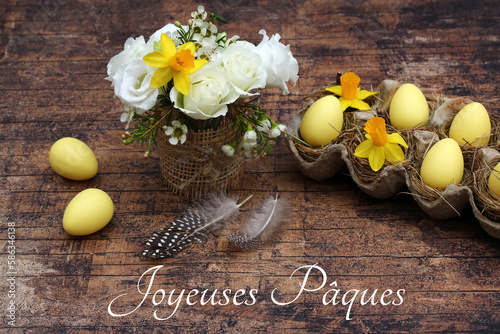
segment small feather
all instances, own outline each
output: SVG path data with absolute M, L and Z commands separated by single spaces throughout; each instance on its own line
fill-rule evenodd
M 265 200 L 259 210 L 254 212 L 250 218 L 243 224 L 238 231 L 225 237 L 232 243 L 239 248 L 246 249 L 256 249 L 262 247 L 264 244 L 278 240 L 280 235 L 286 229 L 286 224 L 290 219 L 291 213 L 289 203 L 284 199 L 278 198 L 277 194 L 275 198 L 271 197 Z
M 185 216 L 172 222 L 168 228 L 163 228 L 153 234 L 153 237 L 149 238 L 142 256 L 157 258 L 171 257 L 176 254 L 195 243 L 202 243 L 213 237 L 219 236 L 236 218 L 239 213 L 239 207 L 253 196 L 250 196 L 242 202 L 238 204 L 234 198 L 229 198 L 224 194 L 220 194 L 209 199 L 190 208 Z

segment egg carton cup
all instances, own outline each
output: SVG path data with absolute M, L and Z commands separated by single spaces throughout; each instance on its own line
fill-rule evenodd
M 351 177 L 358 187 L 366 194 L 371 197 L 381 199 L 388 199 L 398 194 L 405 185 L 405 168 L 401 165 L 388 165 L 383 168 L 377 176 L 371 181 L 364 181 L 359 177 L 357 172 L 354 168 L 350 159 L 346 163 L 349 170 Z
M 430 217 L 437 220 L 444 220 L 459 216 L 463 209 L 465 209 L 469 204 L 472 193 L 469 187 L 461 185 L 456 185 L 452 184 L 448 186 L 442 191 L 425 186 L 427 192 L 433 192 L 435 196 L 434 198 L 424 195 L 426 193 L 418 188 L 419 183 L 423 183 L 419 178 L 418 173 L 414 174 L 406 173 L 406 183 L 414 199 L 422 210 Z
M 478 167 L 474 174 L 475 178 L 473 189 L 473 197 L 470 201 L 474 215 L 481 225 L 484 230 L 490 235 L 495 238 L 500 239 L 500 198 L 488 190 L 488 181 L 490 174 L 493 169 L 500 161 L 500 154 L 497 149 L 489 148 L 484 148 L 479 150 L 477 156 L 478 160 L 477 165 Z
M 376 112 L 377 116 L 385 118 L 387 124 L 390 124 L 389 113 L 390 106 L 394 95 L 398 89 L 403 83 L 393 80 L 386 79 L 381 82 L 377 89 L 378 93 L 374 103 L 372 104 L 371 109 Z M 424 95 L 430 110 L 430 120 L 436 111 L 442 109 L 447 110 L 451 104 L 445 104 L 448 99 L 442 95 L 438 94 L 432 94 L 428 95 Z M 423 128 L 426 129 L 430 127 L 428 125 L 416 126 L 415 129 L 419 129 Z
M 347 155 L 347 151 L 344 145 L 340 144 L 331 144 L 319 153 L 315 151 L 308 153 L 312 155 L 318 154 L 318 158 L 313 161 L 309 161 L 304 155 L 299 153 L 299 150 L 305 151 L 309 151 L 308 148 L 300 144 L 296 145 L 293 140 L 289 139 L 287 141 L 288 147 L 292 155 L 295 159 L 299 168 L 305 176 L 317 181 L 323 181 L 336 175 L 344 167 Z
M 290 137 L 287 138 L 287 146 L 293 158 L 304 175 L 317 181 L 323 181 L 333 177 L 346 166 L 352 179 L 365 194 L 374 198 L 387 199 L 396 195 L 406 186 L 419 207 L 431 218 L 441 220 L 457 217 L 470 204 L 474 214 L 485 231 L 493 237 L 500 239 L 500 200 L 494 205 L 485 205 L 480 200 L 476 189 L 478 174 L 471 165 L 481 162 L 484 166 L 487 160 L 491 168 L 492 155 L 500 162 L 500 119 L 495 115 L 490 115 L 492 126 L 490 144 L 485 148 L 474 150 L 464 150 L 464 158 L 468 165 L 464 169 L 464 178 L 460 185 L 451 185 L 442 190 L 435 190 L 423 184 L 419 172 L 421 162 L 432 145 L 438 141 L 447 137 L 449 127 L 456 114 L 472 100 L 463 97 L 449 98 L 439 94 L 425 95 L 431 112 L 428 125 L 414 128 L 402 133 L 409 146 L 405 156 L 405 162 L 401 165 L 392 165 L 387 162 L 381 170 L 367 178 L 360 174 L 359 158 L 355 157 L 353 153 L 355 148 L 350 142 L 354 135 L 364 133 L 364 123 L 373 116 L 385 117 L 388 128 L 390 127 L 388 111 L 393 96 L 400 84 L 393 80 L 383 80 L 378 88 L 378 95 L 373 103 L 370 111 L 344 112 L 344 128 L 341 135 L 323 148 L 309 148 Z M 295 136 L 300 138 L 299 129 L 302 116 L 316 100 L 328 94 L 323 88 L 306 97 L 305 101 L 288 130 Z M 491 206 L 498 210 L 498 216 L 491 214 Z
M 345 163 L 348 159 L 348 154 L 344 143 L 350 135 L 350 131 L 358 131 L 356 125 L 363 125 L 370 118 L 376 115 L 373 111 L 365 112 L 344 113 L 343 128 L 342 133 L 331 142 L 323 147 L 317 148 L 311 148 L 289 136 L 287 139 L 287 146 L 293 158 L 304 175 L 316 181 L 323 181 L 336 175 L 345 165 Z M 317 89 L 305 98 L 302 107 L 288 125 L 288 133 L 292 134 L 294 138 L 300 138 L 299 130 L 302 118 L 304 114 L 314 102 L 323 97 L 332 94 L 323 89 Z M 335 83 L 330 83 L 327 87 L 335 85 Z

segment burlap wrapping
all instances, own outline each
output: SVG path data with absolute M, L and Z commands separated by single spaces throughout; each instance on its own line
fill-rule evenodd
M 160 154 L 160 165 L 161 173 L 169 190 L 174 193 L 194 198 L 202 198 L 208 194 L 220 191 L 225 191 L 236 186 L 243 172 L 243 160 L 225 156 L 221 149 L 223 145 L 232 143 L 237 137 L 236 130 L 230 122 L 224 122 L 218 128 L 198 131 L 188 131 L 186 143 L 174 145 L 169 143 L 168 138 L 163 131 L 159 131 L 156 138 Z
M 351 121 L 346 123 L 340 138 L 322 148 L 309 149 L 289 136 L 287 143 L 291 154 L 301 171 L 308 177 L 320 181 L 330 178 L 337 174 L 345 164 L 354 182 L 363 192 L 372 197 L 384 199 L 394 196 L 406 185 L 421 209 L 434 219 L 447 219 L 458 216 L 462 210 L 470 204 L 476 217 L 484 229 L 492 236 L 500 239 L 500 198 L 493 198 L 484 184 L 495 163 L 500 162 L 500 120 L 495 115 L 491 115 L 492 133 L 488 147 L 479 150 L 463 149 L 465 167 L 462 182 L 458 185 L 451 185 L 443 190 L 433 189 L 423 184 L 419 173 L 421 163 L 430 147 L 438 141 L 446 137 L 451 122 L 458 111 L 471 100 L 464 98 L 448 98 L 441 95 L 426 96 L 430 111 L 430 119 L 428 125 L 401 133 L 410 147 L 405 156 L 405 162 L 401 165 L 393 166 L 387 163 L 379 172 L 374 173 L 370 171 L 367 161 L 363 162 L 352 154 L 360 139 L 353 141 L 353 136 L 359 136 L 363 131 L 364 122 L 375 115 L 385 118 L 389 125 L 388 110 L 394 93 L 400 85 L 397 81 L 385 80 L 378 87 L 378 98 L 372 105 L 371 115 L 366 112 L 350 112 Z M 300 137 L 299 131 L 300 119 L 313 102 L 324 95 L 317 90 L 306 98 L 306 102 L 298 113 L 298 116 L 290 127 L 290 132 L 295 136 Z M 478 163 L 481 167 L 473 167 Z

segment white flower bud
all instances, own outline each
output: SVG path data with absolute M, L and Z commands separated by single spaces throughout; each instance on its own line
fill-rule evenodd
M 243 142 L 242 145 L 243 149 L 246 151 L 252 150 L 257 144 L 256 140 L 251 142 Z
M 269 133 L 269 137 L 274 138 L 276 138 L 280 136 L 281 132 L 279 128 L 278 127 L 274 127 L 276 128 L 271 129 Z
M 255 157 L 253 151 L 251 150 L 247 151 L 244 151 L 244 157 L 248 159 L 253 159 Z
M 254 130 L 250 130 L 246 132 L 243 139 L 245 141 L 256 141 L 257 137 L 257 135 L 255 131 Z
M 259 125 L 257 126 L 257 130 L 263 132 L 268 132 L 271 127 L 271 123 L 269 119 L 264 119 L 266 120 L 261 121 Z
M 223 153 L 227 156 L 229 157 L 233 157 L 235 151 L 233 147 L 230 145 L 224 145 L 222 148 Z

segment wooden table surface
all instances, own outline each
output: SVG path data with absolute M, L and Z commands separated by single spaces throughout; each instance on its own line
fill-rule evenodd
M 185 21 L 200 2 L 184 1 L 48 0 L 3 0 L 0 9 L 0 108 L 1 168 L 0 183 L 1 309 L 3 333 L 63 333 L 278 332 L 500 332 L 500 242 L 485 233 L 468 207 L 459 218 L 442 221 L 431 220 L 405 191 L 390 200 L 374 200 L 358 189 L 346 171 L 321 183 L 302 176 L 281 139 L 269 158 L 246 164 L 242 183 L 230 193 L 242 197 L 255 195 L 244 212 L 278 191 L 292 206 L 292 219 L 280 243 L 247 253 L 230 248 L 225 238 L 196 245 L 168 260 L 144 260 L 140 255 L 146 236 L 183 214 L 192 201 L 168 192 L 161 181 L 157 149 L 145 160 L 140 146 L 124 146 L 119 138 L 125 127 L 119 120 L 122 108 L 105 78 L 108 60 L 122 50 L 127 37 L 148 36 L 168 22 Z M 342 1 L 218 0 L 201 3 L 229 20 L 219 28 L 258 44 L 261 29 L 280 34 L 299 62 L 300 78 L 287 97 L 274 90 L 264 91 L 259 103 L 281 122 L 289 121 L 308 93 L 334 80 L 337 72 L 353 71 L 360 75 L 362 88 L 376 87 L 384 78 L 415 83 L 427 94 L 438 93 L 451 97 L 466 96 L 483 103 L 490 112 L 498 114 L 500 62 L 500 8 L 497 1 L 457 0 L 412 1 L 394 0 Z M 85 237 L 71 237 L 61 228 L 65 205 L 79 192 L 93 186 L 108 192 L 115 205 L 115 217 L 103 230 Z M 72 181 L 56 175 L 48 163 L 48 150 L 57 139 L 67 136 L 79 138 L 92 148 L 99 162 L 99 174 L 88 181 Z M 10 235 L 15 236 L 15 255 L 8 257 Z M 362 293 L 374 303 L 360 303 Z M 14 299 L 15 311 L 7 309 Z M 153 271 L 155 278 L 147 295 Z

